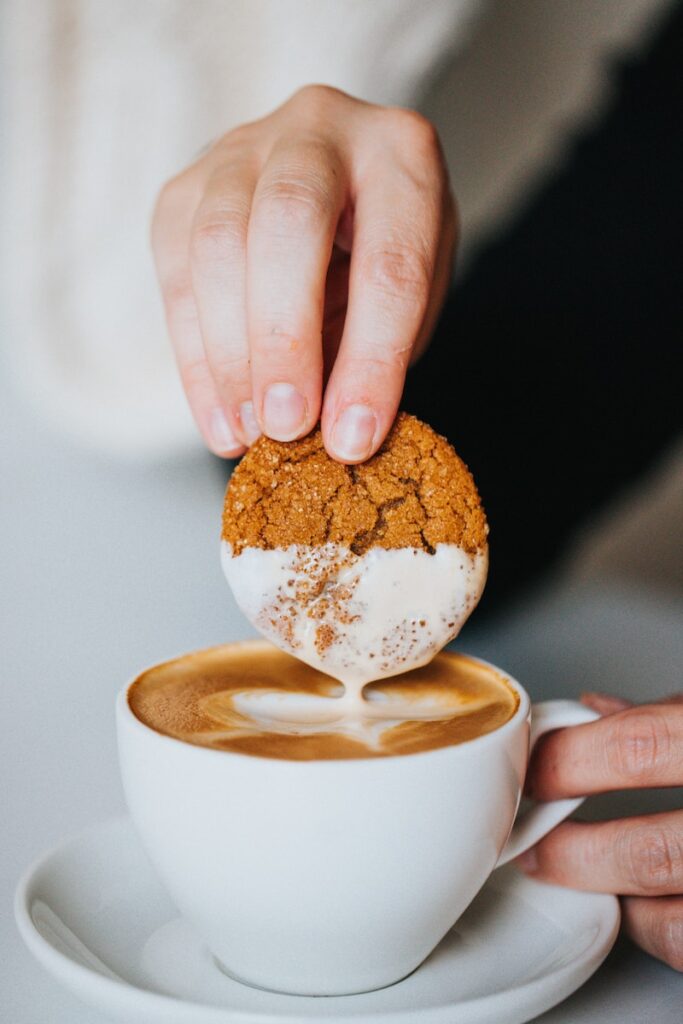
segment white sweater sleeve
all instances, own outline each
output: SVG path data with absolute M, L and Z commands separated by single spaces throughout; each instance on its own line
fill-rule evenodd
M 442 60 L 460 45 L 474 16 L 483 7 L 481 0 L 338 0 L 261 0 L 252 11 L 259 10 L 254 23 L 259 38 L 255 45 L 262 57 L 249 75 L 244 103 L 251 105 L 254 112 L 270 109 L 302 84 L 324 82 L 376 103 L 412 106 L 416 104 L 431 76 Z
M 304 83 L 323 82 L 378 102 L 412 104 L 437 64 L 458 39 L 479 0 L 219 0 L 101 3 L 97 0 L 6 0 L 2 7 L 2 87 L 8 111 L 1 209 L 8 362 L 15 376 L 38 408 L 85 443 L 124 454 L 156 454 L 198 443 L 180 388 L 166 335 L 148 245 L 148 226 L 154 198 L 161 183 L 193 158 L 204 144 L 242 121 L 265 114 Z
M 83 441 L 113 452 L 154 455 L 199 444 L 178 381 L 166 336 L 148 243 L 149 214 L 160 184 L 194 157 L 203 145 L 239 123 L 266 113 L 304 83 L 325 82 L 376 102 L 410 105 L 420 103 L 436 72 L 447 68 L 425 103 L 440 128 L 461 212 L 467 249 L 513 215 L 539 180 L 557 163 L 577 124 L 598 113 L 610 95 L 606 56 L 636 47 L 672 0 L 587 0 L 541 4 L 536 0 L 305 0 L 122 0 L 109 4 L 95 0 L 7 0 L 0 6 L 0 89 L 4 110 L 1 196 L 3 317 L 9 367 L 37 408 Z M 470 39 L 470 26 L 481 9 L 486 13 Z

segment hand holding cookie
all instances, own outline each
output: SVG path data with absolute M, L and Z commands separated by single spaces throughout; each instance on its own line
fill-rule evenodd
M 170 334 L 190 407 L 209 448 L 220 456 L 238 456 L 262 433 L 284 443 L 305 436 L 321 421 L 323 444 L 332 458 L 351 464 L 366 460 L 379 448 L 396 416 L 408 364 L 426 343 L 440 309 L 451 274 L 457 220 L 438 138 L 430 122 L 413 111 L 378 107 L 323 86 L 307 86 L 267 117 L 229 132 L 161 190 L 154 218 L 152 241 Z

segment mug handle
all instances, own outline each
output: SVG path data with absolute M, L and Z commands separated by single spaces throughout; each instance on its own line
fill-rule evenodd
M 517 817 L 507 842 L 496 865 L 498 868 L 514 859 L 534 845 L 582 804 L 586 797 L 580 797 L 533 804 Z M 531 716 L 530 735 L 530 753 L 540 737 L 551 730 L 586 723 L 598 719 L 600 715 L 576 701 L 568 700 L 553 700 L 533 704 Z

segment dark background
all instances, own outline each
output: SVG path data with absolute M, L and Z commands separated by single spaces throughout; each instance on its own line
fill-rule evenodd
M 683 329 L 681 310 L 683 223 L 680 198 L 683 180 L 682 104 L 683 4 L 675 6 L 649 47 L 637 60 L 614 64 L 615 99 L 601 123 L 579 138 L 561 172 L 552 177 L 515 224 L 489 244 L 450 295 L 430 349 L 409 375 L 403 405 L 449 438 L 475 474 L 491 524 L 491 573 L 481 608 L 490 611 L 529 586 L 552 567 L 577 529 L 650 466 L 683 426 L 680 357 Z M 454 387 L 461 367 L 467 369 L 467 388 Z

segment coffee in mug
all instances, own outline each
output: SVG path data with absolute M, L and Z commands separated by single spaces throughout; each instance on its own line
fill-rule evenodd
M 195 745 L 256 756 L 294 760 L 363 758 L 407 755 L 468 741 L 501 727 L 514 715 L 520 700 L 501 672 L 461 654 L 441 652 L 428 665 L 364 687 L 362 701 L 346 705 L 343 686 L 332 678 L 262 641 L 221 646 L 167 662 L 140 675 L 128 692 L 129 705 L 137 718 L 158 732 Z

